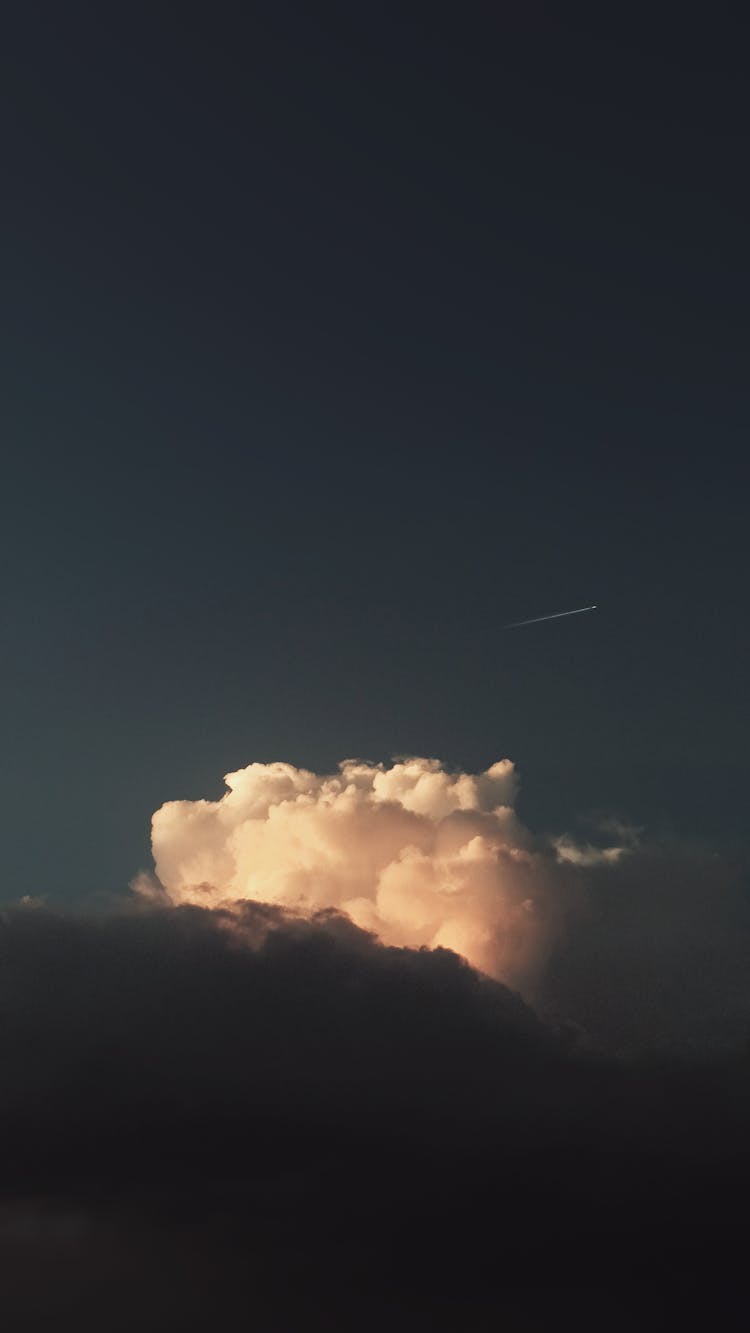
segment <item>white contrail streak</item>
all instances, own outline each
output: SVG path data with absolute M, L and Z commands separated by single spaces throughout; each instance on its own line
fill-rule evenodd
M 596 604 L 593 605 L 533 618 L 505 625 L 504 629 L 514 628 L 559 618 L 581 614 L 597 609 Z

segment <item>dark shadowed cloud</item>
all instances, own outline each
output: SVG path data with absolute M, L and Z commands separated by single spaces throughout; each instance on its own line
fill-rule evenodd
M 242 1328 L 343 1327 L 483 1327 L 489 1311 L 545 1322 L 556 1307 L 592 1314 L 597 1289 L 620 1285 L 626 1312 L 637 1307 L 644 1291 L 696 1279 L 691 1266 L 698 1251 L 713 1281 L 737 1253 L 733 1219 L 749 1174 L 746 1129 L 750 1084 L 743 1054 L 712 1063 L 618 1061 L 591 1052 L 574 1027 L 545 1025 L 515 993 L 479 974 L 451 952 L 387 948 L 335 913 L 305 921 L 249 903 L 240 916 L 188 907 L 79 919 L 28 906 L 5 912 L 0 931 L 2 1138 L 10 1146 L 0 1178 L 0 1256 L 9 1276 L 8 1301 L 38 1329 L 59 1309 L 119 1329 L 140 1310 L 141 1327 L 194 1327 L 188 1320 L 243 1320 Z
M 667 839 L 646 841 L 617 863 L 569 867 L 576 882 L 574 904 L 548 962 L 536 999 L 544 1006 L 577 1022 L 606 1049 L 622 1053 L 667 1052 L 706 1056 L 735 1048 L 750 1036 L 750 879 L 746 857 L 724 857 L 699 844 Z

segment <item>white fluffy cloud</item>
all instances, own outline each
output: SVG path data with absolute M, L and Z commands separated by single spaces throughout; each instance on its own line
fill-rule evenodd
M 561 908 L 554 858 L 536 845 L 513 811 L 518 779 L 512 762 L 504 758 L 480 774 L 450 773 L 436 760 L 413 758 L 384 766 L 349 759 L 335 775 L 321 776 L 285 763 L 253 764 L 226 777 L 227 792 L 219 801 L 176 801 L 165 804 L 154 814 L 152 839 L 158 888 L 172 902 L 224 907 L 249 900 L 277 905 L 304 914 L 334 908 L 391 945 L 451 948 L 483 970 L 515 986 L 530 982 L 556 934 Z M 565 860 L 575 861 L 572 842 Z

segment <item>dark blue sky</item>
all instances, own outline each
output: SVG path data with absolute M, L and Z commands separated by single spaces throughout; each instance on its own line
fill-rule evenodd
M 218 795 L 223 773 L 259 758 L 329 769 L 345 756 L 420 752 L 472 769 L 507 754 L 521 766 L 524 816 L 535 826 L 559 829 L 591 809 L 616 809 L 649 826 L 731 843 L 743 835 L 748 773 L 747 348 L 746 33 L 714 11 L 692 26 L 574 6 L 507 15 L 501 6 L 332 5 L 92 6 L 18 5 L 3 17 L 3 575 L 2 726 L 7 898 L 30 892 L 63 896 L 120 888 L 146 859 L 149 814 L 165 799 Z M 597 614 L 503 633 L 505 622 L 592 602 Z

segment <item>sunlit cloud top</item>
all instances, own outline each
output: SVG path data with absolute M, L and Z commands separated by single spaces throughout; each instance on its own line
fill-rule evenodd
M 157 884 L 143 878 L 136 887 L 178 903 L 225 906 L 250 900 L 277 905 L 304 914 L 335 908 L 388 944 L 415 947 L 450 947 L 481 969 L 512 984 L 523 984 L 534 974 L 556 930 L 561 907 L 556 856 L 535 843 L 513 810 L 518 784 L 513 762 L 504 758 L 478 774 L 448 772 L 436 759 L 408 758 L 386 766 L 352 759 L 342 762 L 337 773 L 322 776 L 286 763 L 254 764 L 226 776 L 227 792 L 219 801 L 169 801 L 154 814 L 152 838 Z M 575 863 L 575 845 L 567 842 L 563 858 Z M 604 859 L 616 859 L 620 849 L 608 849 Z

